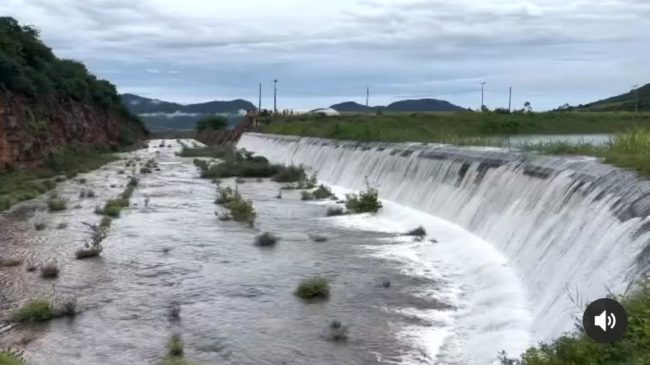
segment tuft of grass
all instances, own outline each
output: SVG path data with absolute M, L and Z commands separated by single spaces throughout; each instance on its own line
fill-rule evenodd
M 343 325 L 340 321 L 335 320 L 330 323 L 328 339 L 335 342 L 346 341 L 348 338 L 348 327 Z
M 266 247 L 273 246 L 277 243 L 278 239 L 276 236 L 269 232 L 266 232 L 262 234 L 257 236 L 255 242 L 256 246 Z
M 100 228 L 106 229 L 111 227 L 112 222 L 112 218 L 108 216 L 103 216 L 100 222 Z
M 35 299 L 27 302 L 23 305 L 11 315 L 12 321 L 21 323 L 26 322 L 42 322 L 50 320 L 55 316 L 50 302 L 45 299 Z
M 22 265 L 22 263 L 23 263 L 21 259 L 13 258 L 6 259 L 0 258 L 0 267 L 16 267 Z
M 248 223 L 252 226 L 254 223 L 256 216 L 255 210 L 251 201 L 244 200 L 239 193 L 236 193 L 233 199 L 224 205 L 230 210 L 230 212 L 232 217 L 235 221 Z
M 47 224 L 43 222 L 36 222 L 34 225 L 34 226 L 37 231 L 41 231 L 47 228 Z
M 320 200 L 328 199 L 334 197 L 334 195 L 330 188 L 322 184 L 312 193 L 315 199 Z
M 311 193 L 305 190 L 304 189 L 301 193 L 301 200 L 306 201 L 310 201 L 315 199 L 314 195 Z
M 102 247 L 82 247 L 84 248 L 80 248 L 75 251 L 75 257 L 80 260 L 97 257 L 99 257 L 102 251 Z
M 49 211 L 52 212 L 63 211 L 67 209 L 67 204 L 66 200 L 56 197 L 52 197 L 48 199 L 47 204 Z
M 334 207 L 329 207 L 326 214 L 329 217 L 334 216 L 338 216 L 345 215 L 345 211 L 342 207 L 338 206 L 332 206 Z
M 21 354 L 19 353 L 14 352 L 10 351 L 0 351 L 0 365 L 27 365 L 25 361 L 23 359 Z
M 307 179 L 307 175 L 303 166 L 297 166 L 292 165 L 284 167 L 273 176 L 271 180 L 281 183 L 290 183 L 302 181 Z
M 325 278 L 318 276 L 310 278 L 302 280 L 295 292 L 298 297 L 305 299 L 324 299 L 329 297 L 330 291 L 330 287 L 328 282 Z
M 47 279 L 56 278 L 59 276 L 60 270 L 58 266 L 55 262 L 51 262 L 44 265 L 40 268 L 41 277 Z
M 382 208 L 382 204 L 378 198 L 378 190 L 367 185 L 367 189 L 357 194 L 348 194 L 347 196 L 346 207 L 348 211 L 355 214 L 364 213 L 376 213 Z
M 184 355 L 184 343 L 180 335 L 176 334 L 172 336 L 172 337 L 169 341 L 167 346 L 168 350 L 168 356 L 173 357 L 183 357 Z

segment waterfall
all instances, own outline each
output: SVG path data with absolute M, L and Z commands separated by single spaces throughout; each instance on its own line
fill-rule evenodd
M 609 292 L 623 293 L 633 281 L 647 273 L 650 257 L 650 182 L 640 179 L 633 173 L 602 164 L 593 158 L 542 156 L 493 148 L 464 148 L 433 144 L 397 143 L 368 143 L 258 134 L 244 134 L 237 146 L 266 157 L 272 162 L 288 164 L 303 164 L 315 170 L 322 181 L 353 190 L 364 189 L 366 181 L 379 188 L 381 198 L 452 222 L 484 240 L 509 259 L 526 294 L 530 310 L 534 340 L 549 340 L 574 327 L 574 316 L 581 316 L 579 305 L 604 296 Z

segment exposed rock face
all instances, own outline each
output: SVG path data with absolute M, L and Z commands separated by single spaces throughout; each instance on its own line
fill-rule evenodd
M 0 171 L 40 164 L 50 151 L 58 147 L 64 147 L 71 144 L 75 144 L 87 146 L 96 145 L 105 145 L 116 148 L 119 144 L 121 134 L 129 130 L 138 135 L 146 132 L 142 127 L 125 119 L 111 110 L 104 110 L 78 102 L 50 100 L 44 101 L 35 106 L 22 96 L 9 92 L 0 92 Z

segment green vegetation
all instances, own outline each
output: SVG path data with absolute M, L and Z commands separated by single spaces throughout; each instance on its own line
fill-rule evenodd
M 0 365 L 26 365 L 26 361 L 22 360 L 22 356 L 20 354 L 7 351 L 0 351 Z
M 329 330 L 328 339 L 335 342 L 344 341 L 348 340 L 348 327 L 341 324 L 341 322 L 335 320 L 330 323 Z
M 346 207 L 349 212 L 354 214 L 363 213 L 377 213 L 382 206 L 381 202 L 378 198 L 378 190 L 367 185 L 367 189 L 357 194 L 348 194 L 346 197 Z
M 331 206 L 333 207 L 329 207 L 326 214 L 329 217 L 334 216 L 338 216 L 345 215 L 345 211 L 342 207 L 338 206 Z
M 330 293 L 330 287 L 328 282 L 325 278 L 318 276 L 306 279 L 301 282 L 295 292 L 298 297 L 305 299 L 321 299 L 328 298 Z
M 13 313 L 12 317 L 11 317 L 14 322 L 42 322 L 50 320 L 54 317 L 54 312 L 50 302 L 44 299 L 35 299 L 26 303 Z
M 44 322 L 56 318 L 69 316 L 73 316 L 77 314 L 77 304 L 76 300 L 63 300 L 55 304 L 47 299 L 33 299 L 24 304 L 11 315 L 11 320 L 14 322 L 23 323 Z
M 577 155 L 590 155 L 603 158 L 604 162 L 623 168 L 628 168 L 636 171 L 643 176 L 650 177 L 650 129 L 635 129 L 625 133 L 617 134 L 609 144 L 601 145 L 582 144 L 576 145 L 572 145 L 565 143 L 547 143 L 527 145 L 524 149 L 538 151 L 542 153 L 564 155 L 564 154 Z
M 108 216 L 103 216 L 100 223 L 100 228 L 107 229 L 111 227 L 112 222 L 112 218 Z
M 60 270 L 55 262 L 51 262 L 41 267 L 41 277 L 49 279 L 58 277 Z
M 410 142 L 435 142 L 457 144 L 486 144 L 488 138 L 494 143 L 495 137 L 516 134 L 570 134 L 615 133 L 635 127 L 650 127 L 650 113 L 639 114 L 622 112 L 611 113 L 569 112 L 520 113 L 506 114 L 491 112 L 443 112 L 439 113 L 388 113 L 381 115 L 362 114 L 321 117 L 310 115 L 303 115 L 291 117 L 276 117 L 271 124 L 264 126 L 264 132 L 269 133 L 361 141 Z
M 222 205 L 230 211 L 229 217 L 239 222 L 244 222 L 248 223 L 252 226 L 254 223 L 256 215 L 252 202 L 244 200 L 238 191 L 233 191 L 231 187 L 217 188 L 218 197 L 215 201 L 216 204 Z
M 62 174 L 72 176 L 78 173 L 94 170 L 109 162 L 114 161 L 117 157 L 109 153 L 110 149 L 105 146 L 88 147 L 74 146 L 55 149 L 44 162 L 43 166 L 33 170 L 21 170 L 0 174 L 0 212 L 8 209 L 13 205 L 22 201 L 32 199 L 49 191 L 56 187 L 56 183 L 53 178 Z
M 81 62 L 57 58 L 53 53 L 40 39 L 39 31 L 31 26 L 22 26 L 14 19 L 10 17 L 0 17 L 0 89 L 6 89 L 25 96 L 35 104 L 42 103 L 47 100 L 71 100 L 106 110 L 120 115 L 132 125 L 123 124 L 120 132 L 120 143 L 126 144 L 138 134 L 145 130 L 140 120 L 128 112 L 121 102 L 118 94 L 114 85 L 107 81 L 98 79 L 88 71 Z M 38 110 L 33 111 L 38 114 Z
M 628 315 L 628 328 L 622 340 L 606 346 L 596 343 L 581 331 L 577 331 L 572 334 L 563 336 L 550 343 L 543 343 L 526 351 L 522 359 L 524 365 L 565 365 L 569 364 L 582 365 L 596 365 L 600 364 L 615 365 L 650 364 L 650 287 L 647 283 L 629 296 L 622 298 L 617 298 L 624 306 Z
M 63 211 L 67 209 L 67 201 L 61 198 L 60 198 L 53 196 L 48 199 L 47 203 L 49 211 L 52 212 Z
M 229 147 L 217 145 L 218 146 L 210 146 L 203 148 L 192 148 L 184 146 L 182 150 L 179 154 L 182 157 L 198 157 L 219 158 L 219 159 L 231 156 L 234 154 L 233 148 Z
M 317 177 L 315 173 L 309 177 L 305 174 L 299 178 L 299 180 L 293 183 L 284 185 L 282 187 L 283 190 L 294 190 L 307 189 L 307 190 L 315 188 L 317 183 Z
M 424 237 L 426 236 L 426 230 L 421 226 L 417 228 L 410 231 L 406 233 L 407 236 Z
M 292 165 L 285 167 L 278 172 L 272 179 L 277 182 L 284 183 L 290 183 L 302 181 L 306 180 L 307 176 L 305 170 L 303 166 L 297 166 Z
M 201 132 L 205 130 L 219 130 L 226 129 L 229 125 L 228 121 L 225 117 L 219 116 L 209 116 L 203 118 L 197 122 L 196 128 L 197 132 Z
M 336 197 L 335 196 L 329 187 L 326 186 L 321 184 L 312 194 L 316 200 L 321 200 L 328 199 Z
M 192 365 L 193 363 L 185 359 L 184 354 L 184 343 L 180 335 L 174 334 L 168 342 L 167 347 L 167 355 L 163 361 L 161 365 Z
M 268 160 L 262 157 L 254 157 L 238 153 L 224 158 L 223 162 L 215 164 L 211 164 L 203 160 L 195 159 L 194 163 L 201 171 L 201 178 L 217 178 L 240 177 L 272 177 L 279 173 L 283 168 L 279 165 L 271 165 Z
M 635 111 L 637 107 L 637 91 L 638 93 L 638 111 L 650 111 L 650 84 L 647 84 L 635 90 L 616 96 L 584 105 L 580 105 L 576 107 L 573 107 L 566 105 L 560 109 L 565 110 L 583 110 L 596 112 L 615 111 Z
M 277 243 L 278 239 L 276 236 L 269 232 L 266 232 L 256 237 L 255 244 L 258 246 L 264 247 L 273 246 Z

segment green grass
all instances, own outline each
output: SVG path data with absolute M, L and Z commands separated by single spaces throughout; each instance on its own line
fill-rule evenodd
M 26 303 L 13 313 L 11 317 L 12 321 L 21 323 L 26 322 L 42 322 L 50 320 L 54 318 L 54 312 L 50 302 L 45 299 L 35 299 Z
M 436 142 L 458 144 L 475 144 L 485 137 L 515 134 L 577 134 L 616 133 L 627 129 L 639 127 L 650 127 L 650 113 L 639 114 L 624 112 L 599 113 L 585 112 L 552 112 L 523 114 L 519 113 L 507 114 L 468 112 L 441 112 L 439 113 L 387 113 L 382 115 L 366 114 L 347 114 L 339 116 L 322 117 L 313 115 L 303 115 L 292 117 L 277 117 L 269 124 L 264 127 L 263 132 L 268 133 L 360 141 L 413 142 Z
M 0 174 L 0 211 L 6 210 L 17 203 L 37 197 L 55 188 L 57 184 L 54 178 L 62 175 L 71 176 L 96 169 L 118 158 L 110 153 L 108 148 L 101 146 L 89 148 L 75 147 L 59 148 L 50 154 L 41 167 L 30 170 L 19 170 Z
M 229 210 L 232 217 L 235 221 L 248 223 L 252 226 L 256 218 L 256 214 L 255 210 L 251 201 L 244 200 L 238 192 L 236 192 L 233 198 L 223 205 Z
M 50 197 L 47 202 L 48 208 L 50 212 L 52 212 L 63 211 L 67 209 L 67 204 L 66 200 L 56 197 Z
M 334 197 L 334 195 L 330 188 L 326 186 L 321 184 L 312 194 L 314 198 L 314 199 L 321 200 L 328 199 Z
M 366 190 L 362 191 L 358 194 L 348 194 L 346 197 L 347 200 L 345 204 L 348 211 L 355 214 L 364 213 L 376 213 L 382 208 L 382 204 L 378 197 L 378 190 L 369 186 L 367 186 Z
M 610 143 L 602 145 L 583 144 L 573 145 L 566 143 L 543 143 L 524 146 L 523 149 L 528 150 L 534 150 L 545 154 L 566 155 L 589 155 L 603 158 L 604 162 L 616 166 L 633 170 L 646 178 L 650 178 L 650 129 L 634 129 L 627 132 L 617 134 Z
M 303 280 L 299 285 L 295 292 L 298 297 L 305 299 L 321 299 L 328 298 L 330 294 L 330 287 L 328 281 L 322 277 L 318 276 Z
M 170 339 L 167 344 L 167 355 L 163 361 L 161 365 L 192 365 L 195 364 L 185 359 L 184 354 L 184 343 L 180 335 L 173 335 Z
M 26 365 L 26 364 L 18 354 L 16 354 L 9 352 L 4 351 L 0 351 L 0 365 Z
M 650 364 L 650 287 L 647 283 L 629 296 L 622 298 L 617 298 L 624 306 L 628 315 L 628 328 L 624 336 L 621 340 L 609 345 L 598 344 L 592 340 L 581 331 L 577 331 L 569 335 L 562 336 L 550 343 L 543 343 L 527 350 L 523 356 L 524 365 L 566 365 L 570 364 L 581 365 L 623 365 Z
M 183 146 L 185 147 L 182 150 L 179 154 L 179 156 L 184 157 L 205 157 L 222 159 L 224 158 L 234 156 L 235 152 L 232 148 L 224 146 L 210 146 L 203 148 L 192 148 Z

